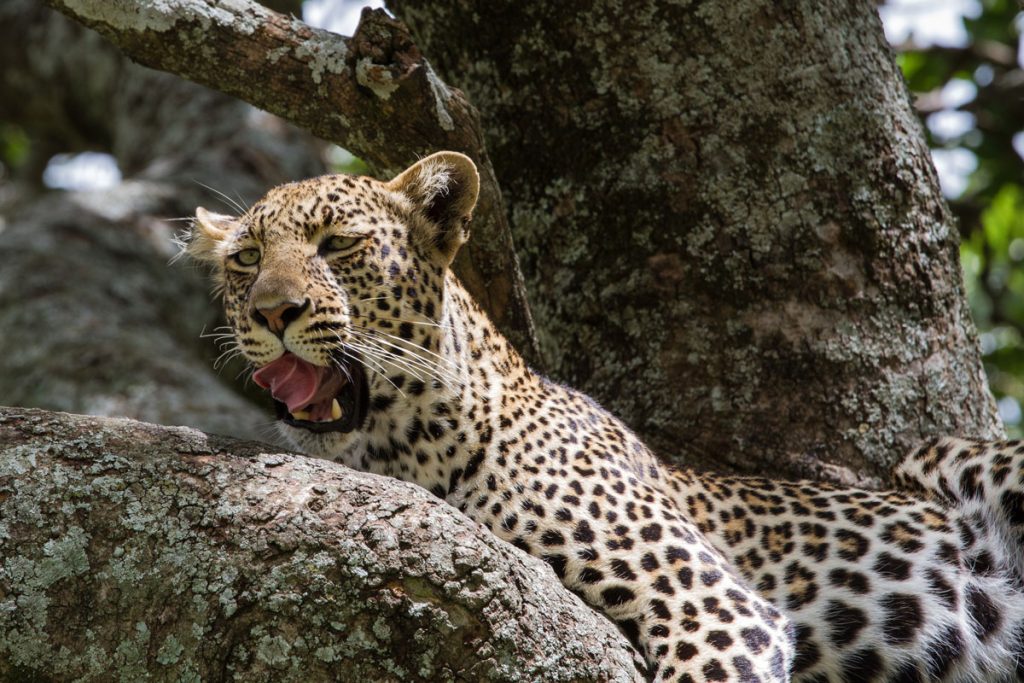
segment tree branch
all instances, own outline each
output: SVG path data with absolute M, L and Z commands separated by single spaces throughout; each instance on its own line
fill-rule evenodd
M 47 4 L 100 33 L 135 60 L 147 66 L 168 71 L 242 99 L 286 119 L 324 139 L 343 145 L 386 174 L 393 174 L 430 151 L 449 149 L 465 153 L 475 159 L 481 171 L 482 189 L 473 228 L 476 236 L 456 267 L 465 284 L 503 330 L 534 360 L 537 356 L 532 323 L 500 192 L 484 146 L 478 114 L 460 91 L 446 86 L 437 76 L 413 42 L 405 26 L 382 11 L 365 11 L 357 34 L 347 39 L 276 13 L 252 2 L 219 3 L 212 0 L 185 0 L 171 4 L 149 0 L 115 3 L 102 0 L 46 0 Z
M 267 453 L 259 444 L 229 440 L 188 429 L 160 427 L 123 419 L 94 418 L 22 409 L 1 409 L 0 418 L 0 680 L 66 680 L 84 678 L 308 681 L 312 680 L 637 681 L 633 652 L 612 624 L 565 591 L 546 565 L 508 546 L 418 487 L 305 457 Z

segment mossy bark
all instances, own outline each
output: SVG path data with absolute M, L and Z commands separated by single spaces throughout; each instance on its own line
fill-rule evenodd
M 390 4 L 446 79 L 464 90 L 481 112 L 489 150 L 507 201 L 546 362 L 556 377 L 589 391 L 620 415 L 666 458 L 704 468 L 867 482 L 886 481 L 888 469 L 910 445 L 927 435 L 950 433 L 994 438 L 1002 432 L 984 377 L 959 271 L 956 229 L 941 195 L 924 140 L 871 1 L 716 0 L 709 2 L 586 0 L 547 3 L 396 0 Z
M 637 681 L 633 650 L 610 622 L 563 589 L 547 565 L 512 548 L 420 488 L 325 461 L 274 453 L 262 445 L 210 436 L 191 429 L 159 427 L 123 419 L 85 417 L 20 409 L 0 409 L 0 680 L 9 681 L 316 681 Z

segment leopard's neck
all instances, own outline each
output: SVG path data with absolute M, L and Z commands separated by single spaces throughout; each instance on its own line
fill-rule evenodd
M 447 275 L 437 322 L 422 322 L 406 333 L 412 336 L 409 341 L 392 340 L 390 349 L 405 348 L 399 357 L 390 362 L 375 361 L 367 365 L 371 381 L 371 403 L 364 432 L 341 459 L 353 467 L 412 481 L 445 498 L 477 466 L 486 449 L 501 438 L 502 416 L 514 400 L 545 392 L 549 383 L 531 371 L 521 357 L 453 276 Z

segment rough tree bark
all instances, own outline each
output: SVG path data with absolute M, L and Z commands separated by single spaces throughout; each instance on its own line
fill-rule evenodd
M 455 266 L 463 282 L 502 330 L 529 358 L 537 358 L 534 331 L 503 202 L 483 141 L 477 112 L 459 90 L 450 88 L 437 77 L 402 25 L 382 11 L 365 12 L 356 35 L 349 39 L 309 26 L 252 2 L 222 3 L 211 0 L 195 0 L 173 4 L 144 0 L 131 3 L 111 3 L 106 0 L 46 0 L 47 4 L 101 33 L 137 62 L 174 73 L 241 98 L 355 152 L 388 178 L 430 152 L 447 149 L 463 152 L 475 159 L 483 181 L 473 227 L 476 238 L 461 252 Z M 255 88 L 253 74 L 260 74 Z
M 566 680 L 634 679 L 631 650 L 614 628 L 565 593 L 555 576 L 418 490 L 297 456 L 262 456 L 258 463 L 239 458 L 265 451 L 192 432 L 127 423 L 9 411 L 0 420 L 0 680 L 314 680 L 467 680 L 551 676 Z M 239 102 L 176 78 L 134 66 L 94 34 L 27 0 L 0 3 L 0 118 L 28 128 L 41 152 L 104 148 L 114 153 L 126 178 L 118 187 L 99 193 L 44 192 L 27 184 L 1 194 L 0 235 L 0 402 L 136 417 L 253 436 L 270 418 L 209 371 L 213 354 L 196 336 L 214 324 L 206 279 L 187 265 L 168 268 L 174 225 L 163 221 L 217 201 L 203 183 L 247 203 L 276 183 L 320 172 L 310 139 Z M 482 559 L 477 573 L 466 566 Z
M 939 190 L 925 143 L 871 0 L 759 0 L 631 3 L 582 0 L 547 3 L 395 0 L 388 5 L 409 23 L 420 46 L 447 80 L 465 90 L 486 123 L 486 140 L 507 200 L 546 360 L 553 374 L 596 395 L 630 423 L 662 454 L 701 467 L 794 476 L 886 480 L 889 467 L 911 443 L 929 434 L 954 433 L 993 437 L 1002 433 L 985 381 L 961 283 L 956 231 Z
M 247 681 L 638 681 L 631 648 L 608 621 L 561 588 L 547 565 L 512 548 L 418 487 L 301 456 L 268 453 L 263 445 L 213 437 L 191 429 L 159 427 L 127 420 L 0 409 L 0 680 Z

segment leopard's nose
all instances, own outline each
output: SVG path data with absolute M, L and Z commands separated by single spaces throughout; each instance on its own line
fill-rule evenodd
M 272 307 L 254 307 L 253 318 L 276 335 L 281 336 L 289 324 L 298 318 L 308 307 L 311 302 L 307 299 L 302 302 L 287 301 Z

